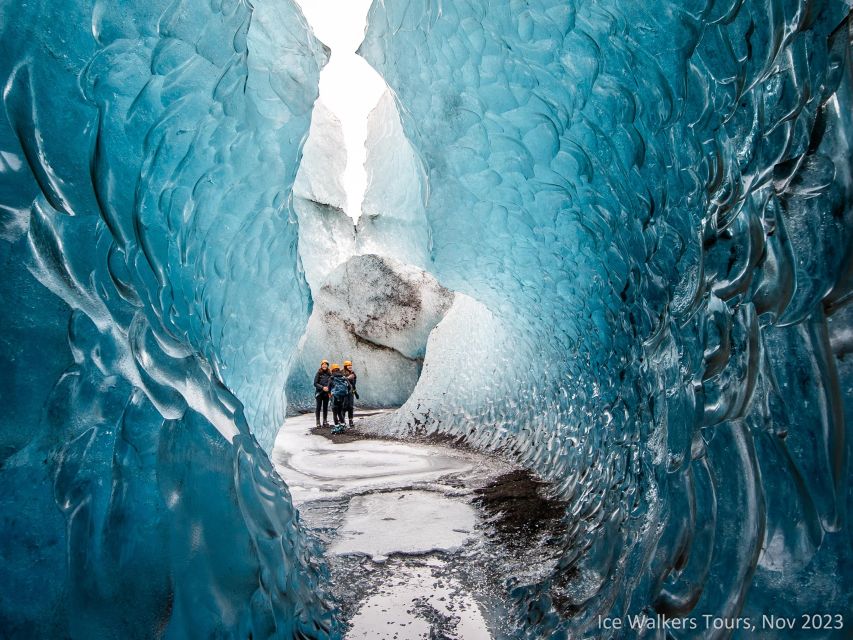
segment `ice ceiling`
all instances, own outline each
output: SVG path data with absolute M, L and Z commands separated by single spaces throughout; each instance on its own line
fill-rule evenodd
M 393 89 L 402 127 L 426 177 L 423 208 L 387 220 L 409 220 L 424 240 L 423 267 L 444 286 L 463 294 L 433 334 L 414 395 L 384 428 L 401 433 L 414 425 L 461 434 L 475 447 L 500 448 L 551 481 L 569 505 L 561 563 L 548 581 L 512 587 L 519 638 L 593 634 L 597 614 L 734 615 L 775 607 L 795 612 L 849 609 L 850 545 L 846 524 L 851 378 L 851 77 L 849 8 L 843 1 L 468 1 L 387 0 L 373 4 L 361 52 Z M 324 637 L 337 635 L 322 560 L 266 455 L 284 415 L 286 377 L 313 302 L 296 252 L 300 229 L 291 194 L 326 52 L 291 1 L 1 2 L 3 109 L 0 113 L 0 227 L 3 274 L 0 554 L 6 575 L 0 593 L 0 624 L 9 634 L 63 637 Z M 393 241 L 376 200 L 375 237 Z

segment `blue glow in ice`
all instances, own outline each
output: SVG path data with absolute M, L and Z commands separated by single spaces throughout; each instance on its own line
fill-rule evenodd
M 674 616 L 764 611 L 774 597 L 776 611 L 843 610 L 851 556 L 842 528 L 848 481 L 845 411 L 850 419 L 849 311 L 853 211 L 850 31 L 844 2 L 653 2 L 528 0 L 447 2 L 403 1 L 374 3 L 362 52 L 396 93 L 406 132 L 428 171 L 432 270 L 444 285 L 483 301 L 513 336 L 488 358 L 475 360 L 448 384 L 426 380 L 430 353 L 409 410 L 393 424 L 399 430 L 417 422 L 466 436 L 475 445 L 506 448 L 550 480 L 572 501 L 562 564 L 549 583 L 517 586 L 527 634 L 595 632 L 596 616 L 649 611 Z M 425 404 L 424 397 L 449 399 L 443 404 Z
M 393 147 L 372 150 L 371 250 L 379 254 L 407 228 L 405 255 L 458 294 L 430 338 L 414 398 L 387 423 L 399 432 L 414 424 L 463 436 L 472 446 L 501 449 L 548 479 L 569 503 L 559 565 L 544 582 L 509 584 L 519 637 L 595 637 L 597 616 L 644 612 L 680 616 L 844 611 L 853 556 L 845 527 L 853 388 L 852 332 L 853 118 L 848 4 L 839 0 L 663 0 L 653 3 L 616 0 L 385 0 L 374 4 L 362 53 L 386 77 L 399 107 L 408 171 L 390 190 L 378 174 L 396 163 Z M 12 637 L 323 637 L 337 635 L 321 560 L 267 454 L 285 411 L 285 380 L 312 304 L 299 259 L 291 190 L 326 54 L 290 0 L 1 2 L 0 204 L 2 411 L 0 434 L 0 626 Z M 374 140 L 403 141 L 396 123 L 375 129 Z M 412 211 L 385 210 L 393 200 Z
M 324 637 L 333 629 L 316 549 L 303 534 L 286 489 L 261 446 L 269 448 L 284 415 L 287 360 L 308 316 L 306 287 L 296 261 L 296 227 L 289 195 L 317 91 L 318 73 L 327 55 L 292 2 L 171 2 L 117 3 L 81 1 L 0 4 L 0 68 L 4 87 L 0 126 L 0 176 L 3 276 L 2 485 L 0 624 L 10 637 L 292 637 Z

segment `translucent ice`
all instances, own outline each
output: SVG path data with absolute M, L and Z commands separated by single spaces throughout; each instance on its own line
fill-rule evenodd
M 520 625 L 532 636 L 595 634 L 597 615 L 653 610 L 672 616 L 756 614 L 772 603 L 779 610 L 843 609 L 851 555 L 843 527 L 848 478 L 850 367 L 842 358 L 851 295 L 851 82 L 849 6 L 843 2 L 653 2 L 522 0 L 439 3 L 402 0 L 374 3 L 361 52 L 387 80 L 398 102 L 404 131 L 425 167 L 429 197 L 425 211 L 430 237 L 430 270 L 447 286 L 478 300 L 512 337 L 509 346 L 496 339 L 491 359 L 472 362 L 482 377 L 402 416 L 389 429 L 418 426 L 463 434 L 472 442 L 508 450 L 555 484 L 571 504 L 561 566 L 549 581 L 518 586 Z
M 372 122 L 366 223 L 333 228 L 345 242 L 339 264 L 366 253 L 422 267 L 459 297 L 410 336 L 373 326 L 364 338 L 426 364 L 413 397 L 387 427 L 442 429 L 513 456 L 546 477 L 570 504 L 559 567 L 549 578 L 513 585 L 519 636 L 595 635 L 596 616 L 653 611 L 676 617 L 847 609 L 851 556 L 846 520 L 851 409 L 850 321 L 853 194 L 849 4 L 838 0 L 675 1 L 563 0 L 387 0 L 375 3 L 363 52 L 392 86 Z M 292 212 L 292 188 L 325 54 L 290 1 L 137 2 L 1 0 L 0 251 L 2 258 L 0 552 L 3 562 L 0 621 L 10 637 L 320 637 L 336 633 L 323 587 L 324 570 L 266 453 L 285 413 L 285 381 L 313 304 L 307 281 L 324 252 L 297 250 L 297 228 L 319 243 L 327 223 Z M 309 207 L 340 205 L 313 188 L 301 198 Z M 441 370 L 460 374 L 450 390 Z
M 4 86 L 0 125 L 0 213 L 2 233 L 2 440 L 0 550 L 5 573 L 0 593 L 0 624 L 8 637 L 324 637 L 334 632 L 315 548 L 303 533 L 288 493 L 265 454 L 284 415 L 287 363 L 308 316 L 307 287 L 297 268 L 295 220 L 288 202 L 325 52 L 291 2 L 222 2 L 160 1 L 128 3 L 71 0 L 64 2 L 0 2 L 0 74 Z

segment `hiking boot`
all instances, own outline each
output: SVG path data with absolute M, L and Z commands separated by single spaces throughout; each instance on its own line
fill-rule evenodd
M 330 425 L 329 424 L 327 421 L 324 421 L 322 426 L 325 428 L 329 428 Z
M 349 427 L 352 428 L 354 427 L 354 424 L 352 419 L 350 419 L 349 422 Z

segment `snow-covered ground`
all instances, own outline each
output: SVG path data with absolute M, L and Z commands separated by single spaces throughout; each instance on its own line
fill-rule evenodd
M 340 603 L 342 618 L 349 624 L 348 638 L 392 638 L 397 640 L 436 637 L 471 639 L 500 637 L 506 614 L 505 585 L 527 560 L 506 561 L 515 551 L 502 547 L 499 520 L 504 515 L 482 501 L 483 491 L 518 470 L 500 459 L 442 443 L 408 442 L 372 438 L 364 434 L 371 422 L 383 417 L 379 412 L 356 416 L 356 431 L 332 438 L 312 432 L 314 417 L 310 413 L 289 419 L 277 437 L 272 460 L 289 486 L 304 523 L 326 546 L 332 573 L 333 590 Z

